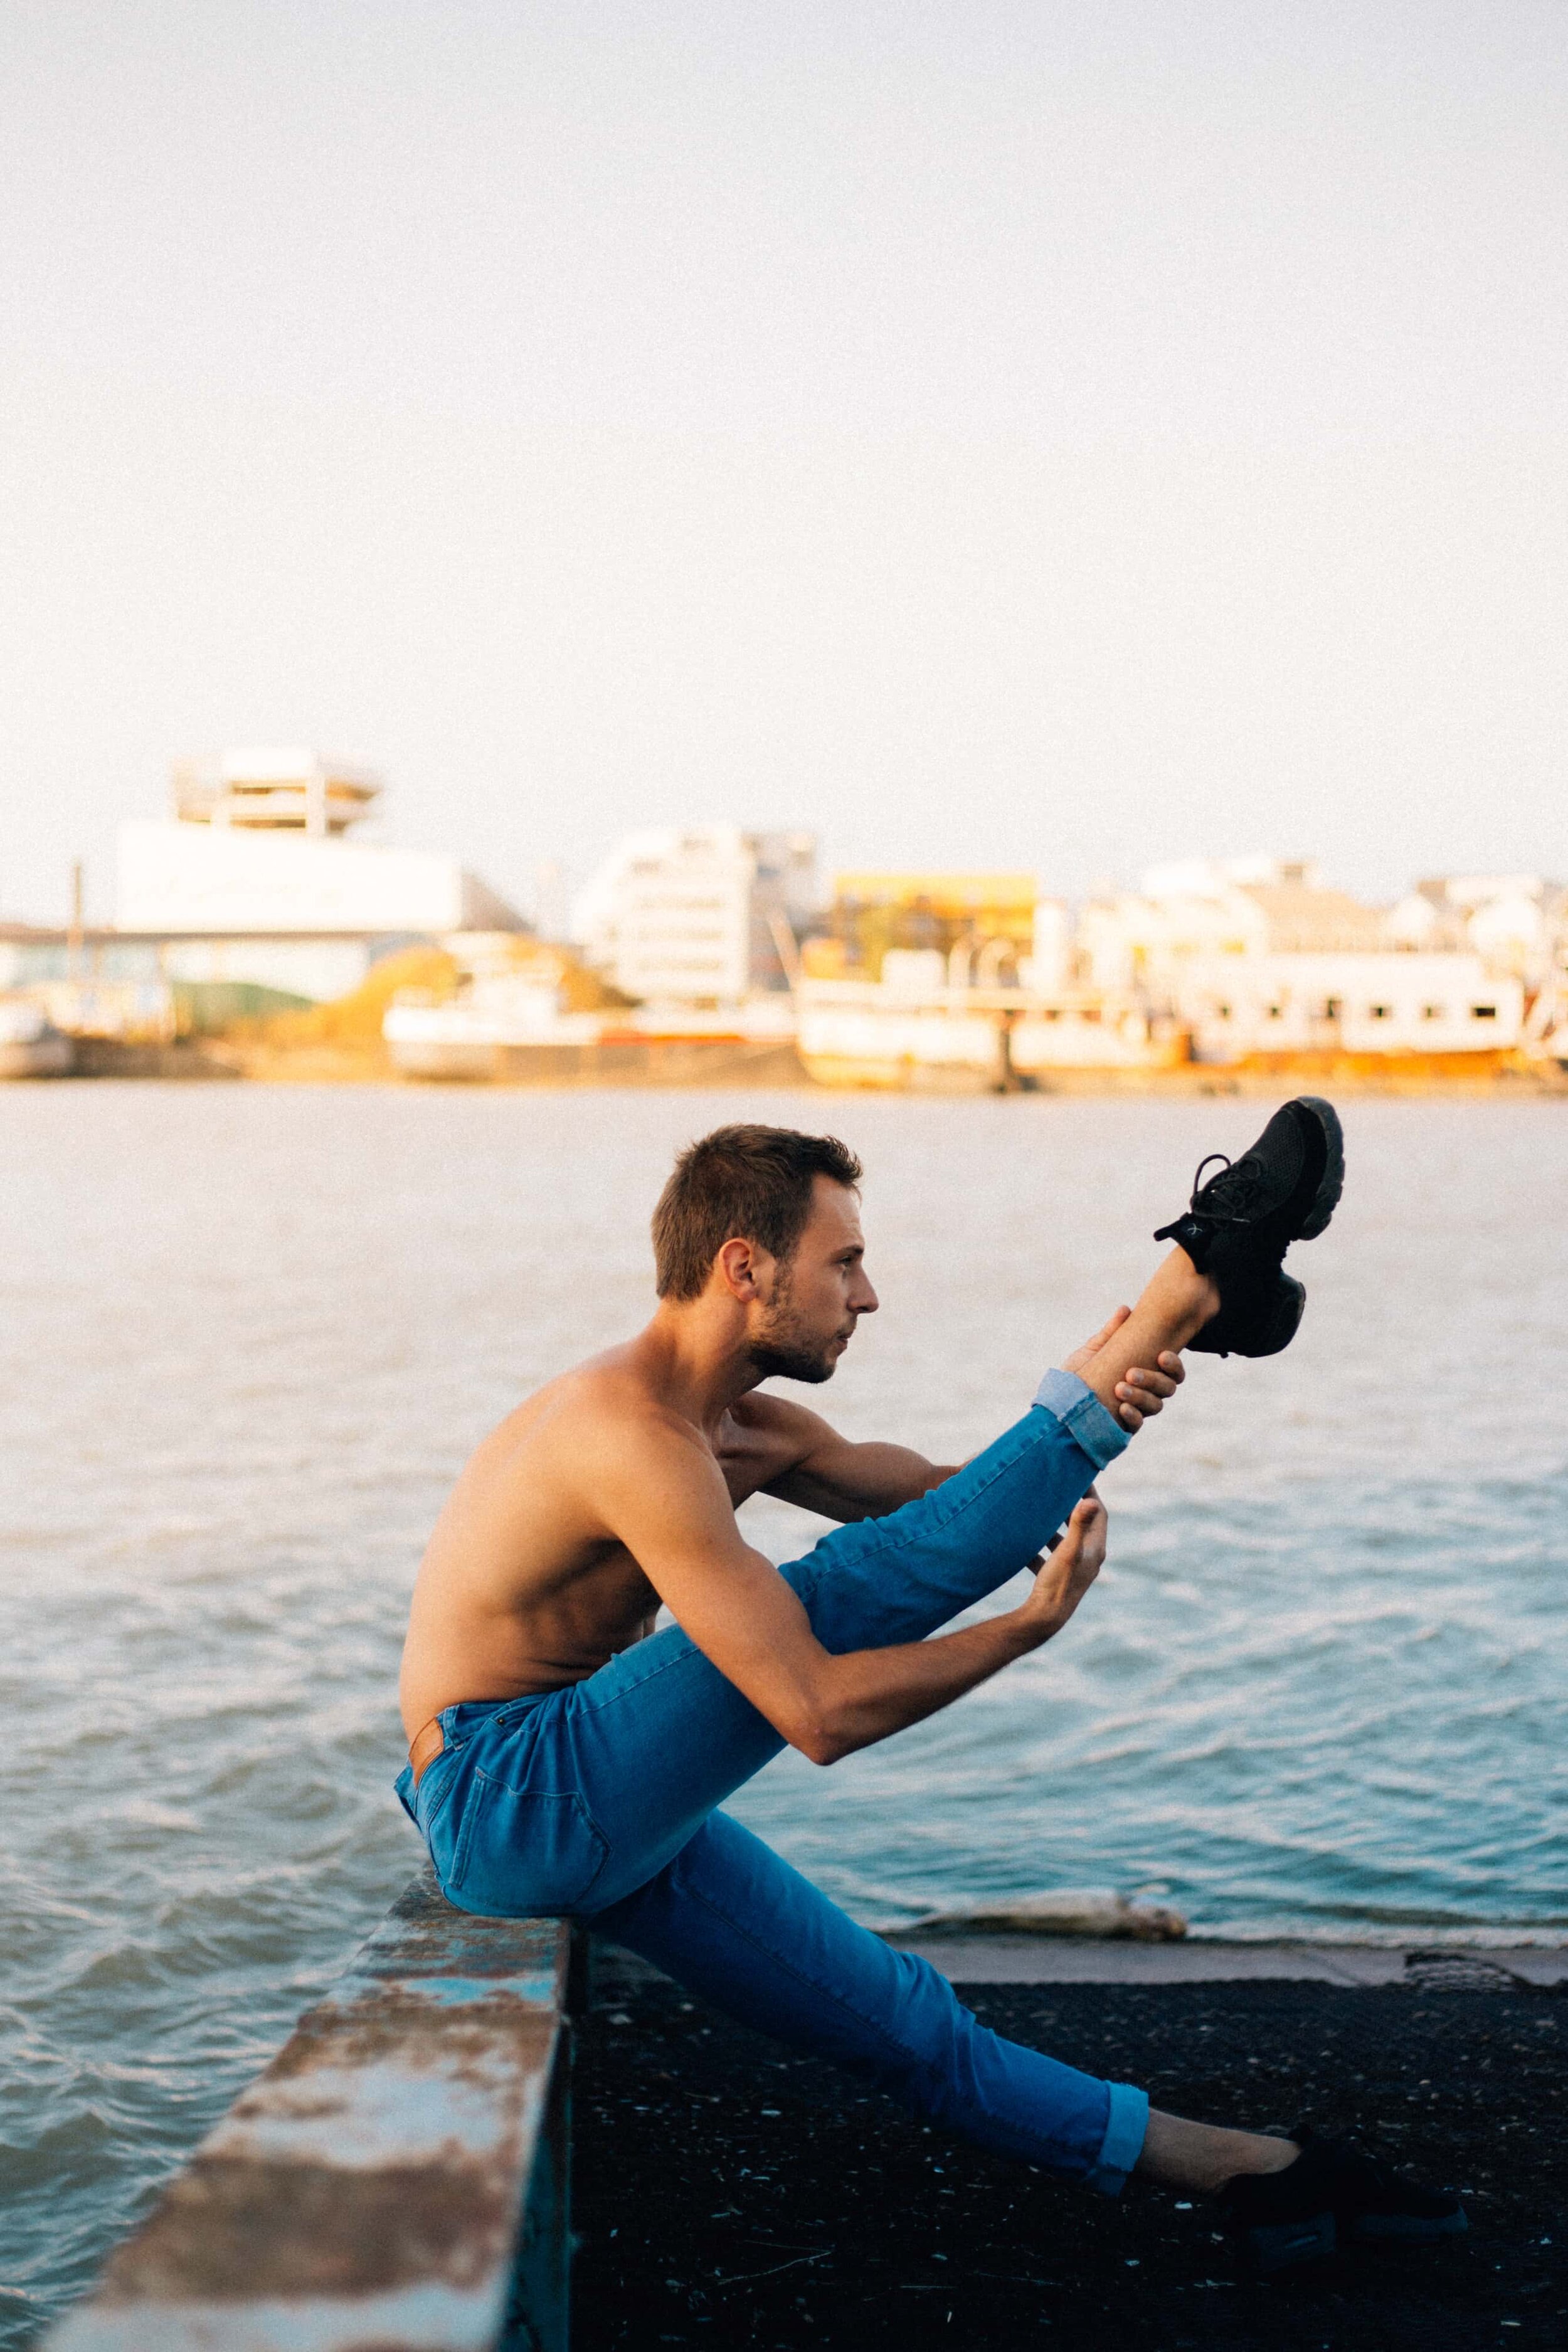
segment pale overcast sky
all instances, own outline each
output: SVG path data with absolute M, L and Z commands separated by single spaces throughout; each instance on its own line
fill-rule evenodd
M 1560 0 L 570 0 L 9 1 L 0 18 L 0 911 L 59 918 L 75 854 L 107 912 L 116 824 L 163 809 L 170 755 L 227 741 L 318 742 L 385 772 L 389 838 L 451 848 L 515 894 L 547 856 L 581 877 L 626 826 L 689 818 L 816 826 L 830 862 L 1030 866 L 1069 894 L 1163 856 L 1263 850 L 1319 855 L 1331 878 L 1374 894 L 1452 865 L 1566 871 L 1568 10 Z

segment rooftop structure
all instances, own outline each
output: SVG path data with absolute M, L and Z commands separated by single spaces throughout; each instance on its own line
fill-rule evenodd
M 181 822 L 245 829 L 300 833 L 317 838 L 336 837 L 369 814 L 383 787 L 369 772 L 299 748 L 245 747 L 184 759 L 174 764 L 172 779 L 175 817 Z

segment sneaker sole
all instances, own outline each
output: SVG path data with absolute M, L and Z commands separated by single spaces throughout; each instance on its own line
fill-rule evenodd
M 1226 1307 L 1187 1344 L 1190 1351 L 1214 1353 L 1225 1357 L 1235 1354 L 1252 1360 L 1279 1353 L 1290 1344 L 1300 1328 L 1306 1303 L 1305 1287 L 1292 1276 L 1281 1273 L 1273 1318 L 1264 1328 L 1250 1335 L 1257 1344 L 1244 1346 L 1233 1336 L 1224 1334 Z M 1216 1326 L 1221 1329 L 1223 1344 L 1213 1336 Z
M 1337 2251 L 1337 2233 L 1333 2213 L 1328 2211 L 1290 2223 L 1252 2226 L 1240 2233 L 1249 2267 L 1258 2275 L 1269 2275 L 1285 2269 L 1331 2258 Z
M 1351 2223 L 1351 2235 L 1363 2242 L 1423 2242 L 1463 2234 L 1468 2231 L 1468 2217 L 1461 2209 L 1436 2220 L 1394 2215 L 1361 2215 Z
M 1323 1097 L 1304 1097 L 1295 1098 L 1295 1106 L 1316 1119 L 1321 1131 L 1325 1149 L 1325 1166 L 1310 1214 L 1296 1238 L 1308 1241 L 1319 1236 L 1330 1222 L 1342 1194 L 1344 1177 L 1343 1128 L 1334 1107 Z
M 1298 1332 L 1304 1314 L 1306 1297 L 1305 1287 L 1289 1275 L 1280 1276 L 1280 1292 L 1274 1318 L 1263 1338 L 1266 1343 L 1255 1350 L 1235 1350 L 1258 1357 L 1278 1354 L 1289 1345 Z

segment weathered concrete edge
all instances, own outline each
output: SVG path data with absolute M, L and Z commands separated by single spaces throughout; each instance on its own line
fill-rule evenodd
M 1161 1943 L 998 1935 L 952 1936 L 928 1938 L 894 1936 L 896 1947 L 926 1958 L 953 1983 L 1094 1983 L 1141 1985 L 1275 1980 L 1315 1981 L 1355 1987 L 1409 1984 L 1412 1957 L 1436 1948 L 1424 1944 L 1393 1947 L 1303 1942 L 1246 1943 L 1191 1938 Z M 1531 1984 L 1548 1987 L 1568 1982 L 1568 1947 L 1533 1946 L 1445 1948 L 1446 1959 L 1494 1966 Z
M 563 1922 L 475 1919 L 447 1906 L 427 1869 L 416 1878 L 350 1966 L 169 2183 L 142 2227 L 113 2253 L 94 2293 L 46 2338 L 47 2352 L 566 2352 L 568 2325 L 571 1934 Z
M 894 1948 L 923 1957 L 956 1985 L 1086 1983 L 1114 1985 L 1173 1985 L 1271 1980 L 1325 1983 L 1352 1988 L 1395 1986 L 1421 1989 L 1410 1961 L 1434 1949 L 1426 1944 L 1394 1947 L 1302 1942 L 1248 1943 L 1196 1938 L 1147 1945 L 1128 1940 L 994 1935 L 925 1938 L 893 1934 Z M 1451 1962 L 1474 1962 L 1544 1989 L 1568 1986 L 1568 1945 L 1510 1947 L 1448 1947 L 1443 1957 Z M 612 1944 L 595 1942 L 595 1981 L 603 1999 L 613 2000 L 633 1995 L 639 1984 L 668 1981 L 650 1964 Z

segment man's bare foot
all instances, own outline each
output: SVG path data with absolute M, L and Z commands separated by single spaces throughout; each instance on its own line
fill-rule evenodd
M 1300 2152 L 1295 2142 L 1276 2137 L 1208 2126 L 1151 2109 L 1143 2148 L 1134 2168 L 1137 2173 L 1165 2187 L 1188 2189 L 1198 2195 L 1217 2194 L 1228 2182 L 1243 2175 L 1260 2175 L 1282 2171 L 1294 2162 Z

